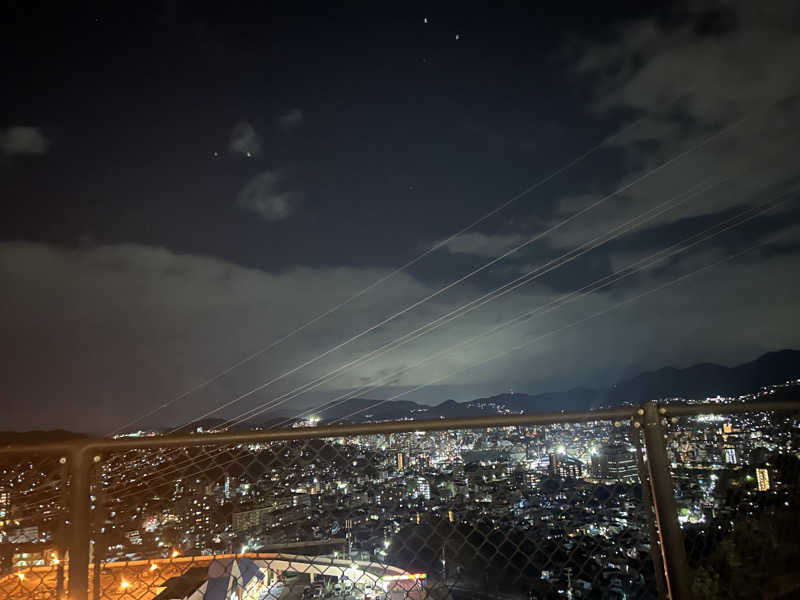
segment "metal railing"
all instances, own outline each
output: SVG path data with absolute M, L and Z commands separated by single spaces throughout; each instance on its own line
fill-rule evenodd
M 800 410 L 800 401 L 684 404 L 669 403 L 586 411 L 374 423 L 338 426 L 111 439 L 85 439 L 63 443 L 0 448 L 0 543 L 9 555 L 0 566 L 0 600 L 20 598 L 88 599 L 182 597 L 169 586 L 194 588 L 224 577 L 235 579 L 242 593 L 296 597 L 330 593 L 354 597 L 510 598 L 589 597 L 599 589 L 607 597 L 701 598 L 708 568 L 688 558 L 674 481 L 675 449 L 664 441 L 673 434 L 680 453 L 681 420 L 704 415 L 780 414 Z M 589 450 L 591 436 L 603 443 L 612 437 L 619 442 L 579 461 L 570 456 L 570 444 Z M 517 452 L 515 460 L 500 457 Z

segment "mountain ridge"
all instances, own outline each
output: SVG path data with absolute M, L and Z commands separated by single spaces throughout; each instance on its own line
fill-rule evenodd
M 669 366 L 644 372 L 605 389 L 593 389 L 580 386 L 565 391 L 545 392 L 536 394 L 506 393 L 460 402 L 450 399 L 435 405 L 426 405 L 402 400 L 402 404 L 361 398 L 352 399 L 333 409 L 320 411 L 319 415 L 323 424 L 343 420 L 347 417 L 352 421 L 416 418 L 451 418 L 507 413 L 579 410 L 588 410 L 627 403 L 636 404 L 667 398 L 701 399 L 714 396 L 737 396 L 754 393 L 766 386 L 780 384 L 800 377 L 800 351 L 791 349 L 766 352 L 753 361 L 730 367 L 708 362 L 699 363 L 683 368 Z M 351 414 L 361 410 L 359 415 Z
M 393 420 L 411 418 L 420 419 L 452 418 L 491 415 L 501 413 L 527 413 L 584 410 L 590 410 L 627 403 L 634 404 L 668 398 L 700 399 L 718 395 L 735 396 L 754 393 L 766 386 L 780 384 L 800 378 L 800 350 L 786 349 L 765 353 L 752 361 L 729 367 L 707 362 L 699 363 L 683 368 L 669 366 L 642 372 L 606 389 L 594 389 L 580 386 L 564 391 L 553 391 L 534 394 L 518 393 L 505 393 L 459 402 L 451 398 L 434 405 L 427 405 L 407 400 L 387 401 L 365 398 L 353 398 L 335 407 L 321 410 L 317 413 L 321 423 Z M 88 437 L 84 434 L 60 430 L 16 432 L 0 430 L 0 445 L 65 441 Z M 234 431 L 246 431 L 254 427 L 269 428 L 285 423 L 296 422 L 300 416 L 285 412 L 272 415 L 267 421 L 257 424 L 244 422 L 235 427 Z M 195 432 L 200 425 L 207 431 L 223 425 L 226 419 L 212 419 L 194 422 L 181 427 L 177 432 L 186 433 Z

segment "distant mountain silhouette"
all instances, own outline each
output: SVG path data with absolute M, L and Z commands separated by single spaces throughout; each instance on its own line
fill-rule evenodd
M 736 396 L 758 392 L 760 388 L 800 378 L 800 350 L 784 350 L 768 353 L 751 362 L 732 367 L 706 363 L 680 369 L 670 367 L 640 374 L 607 390 L 579 388 L 561 392 L 550 392 L 532 395 L 506 393 L 459 403 L 451 399 L 434 406 L 428 406 L 408 401 L 381 402 L 363 398 L 353 399 L 320 414 L 323 422 L 342 420 L 355 421 L 412 418 L 420 419 L 451 418 L 496 414 L 500 412 L 521 413 L 595 409 L 606 406 L 616 406 L 627 402 L 636 404 L 666 398 L 701 399 L 715 395 Z
M 405 419 L 426 419 L 449 418 L 516 413 L 587 410 L 627 403 L 639 404 L 647 401 L 668 398 L 701 399 L 716 395 L 736 396 L 758 392 L 763 387 L 782 383 L 800 378 L 800 350 L 782 350 L 765 354 L 754 361 L 731 367 L 708 363 L 700 364 L 681 369 L 669 367 L 643 373 L 604 390 L 577 388 L 568 391 L 534 394 L 506 393 L 459 403 L 451 399 L 434 406 L 420 404 L 412 401 L 385 401 L 363 398 L 351 399 L 337 406 L 321 410 L 317 413 L 322 423 L 374 421 Z M 0 432 L 0 446 L 12 444 L 29 444 L 72 440 L 88 437 L 83 434 L 60 430 L 51 431 Z M 191 433 L 202 427 L 204 431 L 220 429 L 226 420 L 212 418 L 194 422 L 178 429 L 179 433 Z M 290 412 L 269 414 L 259 427 L 275 427 L 296 419 Z M 769 397 L 775 400 L 794 396 L 794 388 Z M 233 431 L 246 431 L 252 429 L 253 423 L 244 422 L 234 427 Z
M 27 431 L 23 432 L 7 431 L 0 431 L 0 446 L 10 445 L 51 443 L 72 441 L 78 439 L 86 439 L 88 436 L 84 434 L 58 429 L 60 430 Z
M 666 368 L 641 374 L 612 388 L 608 395 L 609 403 L 618 404 L 625 401 L 639 403 L 655 399 L 675 397 L 699 399 L 717 395 L 736 396 L 756 392 L 762 387 L 780 383 L 800 377 L 800 351 L 792 350 L 783 350 L 765 354 L 754 361 L 730 368 L 708 363 L 695 365 L 684 369 Z

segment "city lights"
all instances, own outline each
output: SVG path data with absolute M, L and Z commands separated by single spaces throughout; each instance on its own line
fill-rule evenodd
M 394 575 L 386 575 L 381 577 L 381 580 L 387 582 L 391 581 L 414 580 L 419 580 L 428 578 L 426 573 L 406 573 L 408 574 Z
M 470 528 L 481 522 L 492 534 L 507 538 L 529 530 L 550 553 L 562 545 L 569 552 L 588 539 L 608 570 L 624 570 L 631 558 L 646 556 L 651 542 L 647 528 L 642 527 L 641 497 L 636 493 L 639 475 L 632 430 L 595 423 L 537 425 L 536 436 L 518 428 L 394 433 L 390 435 L 356 435 L 312 448 L 303 441 L 288 452 L 285 444 L 258 446 L 244 442 L 226 455 L 250 465 L 265 464 L 263 472 L 244 477 L 240 470 L 218 471 L 213 482 L 198 476 L 185 477 L 153 494 L 152 500 L 120 497 L 107 512 L 102 529 L 115 537 L 115 543 L 102 550 L 109 565 L 119 565 L 110 586 L 120 590 L 150 588 L 172 577 L 172 567 L 184 568 L 184 560 L 174 562 L 168 571 L 162 562 L 186 555 L 186 568 L 223 551 L 239 560 L 259 548 L 282 543 L 299 545 L 289 553 L 300 556 L 304 547 L 318 545 L 322 562 L 340 570 L 341 581 L 357 581 L 370 572 L 371 564 L 408 570 L 389 572 L 382 584 L 416 581 L 427 577 L 419 562 L 413 570 L 402 563 L 411 543 L 425 545 L 430 527 Z M 666 428 L 665 450 L 675 476 L 678 525 L 729 531 L 736 521 L 736 510 L 747 516 L 756 514 L 759 500 L 789 508 L 774 456 L 795 452 L 792 428 L 776 427 L 776 421 L 746 414 L 726 416 L 724 421 L 687 418 Z M 114 482 L 147 481 L 147 474 L 162 467 L 160 454 L 141 453 L 129 461 L 99 466 L 103 478 Z M 32 579 L 25 568 L 60 564 L 54 544 L 39 553 L 16 553 L 10 563 L 15 582 Z M 483 551 L 480 547 L 465 551 L 455 547 L 436 552 L 436 569 L 445 567 L 451 575 Z M 41 532 L 18 525 L 11 539 L 40 539 Z M 741 505 L 730 507 L 724 489 L 740 489 Z M 624 586 L 651 585 L 651 580 L 624 576 Z M 32 508 L 43 513 L 48 505 L 40 503 Z M 139 572 L 126 570 L 140 560 Z M 734 452 L 737 463 L 725 462 Z M 364 531 L 356 541 L 352 532 Z

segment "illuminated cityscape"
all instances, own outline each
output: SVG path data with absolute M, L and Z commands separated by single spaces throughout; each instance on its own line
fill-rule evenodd
M 475 547 L 459 548 L 451 542 L 455 532 L 488 540 L 509 535 L 518 547 L 534 543 L 539 562 L 529 559 L 507 590 L 519 592 L 521 587 L 567 589 L 573 598 L 589 597 L 592 590 L 643 598 L 654 590 L 652 554 L 654 541 L 641 499 L 640 470 L 645 467 L 631 437 L 636 428 L 619 422 L 591 421 L 531 427 L 505 427 L 353 436 L 345 438 L 231 445 L 193 455 L 189 448 L 175 452 L 135 450 L 104 458 L 99 466 L 93 494 L 95 504 L 94 559 L 114 566 L 136 561 L 169 561 L 178 557 L 228 556 L 278 551 L 401 568 L 408 572 L 426 572 L 433 582 L 458 582 L 461 590 L 503 589 L 505 584 L 490 571 L 508 572 L 508 564 L 477 547 L 485 571 L 474 573 Z M 780 507 L 787 512 L 796 510 L 798 487 L 796 465 L 800 436 L 797 419 L 757 413 L 676 418 L 669 425 L 666 447 L 675 483 L 679 522 L 688 533 L 708 530 L 732 535 L 737 519 Z M 42 494 L 32 482 L 48 475 L 44 464 L 29 464 L 4 473 L 2 541 L 15 552 L 2 556 L 6 573 L 57 564 L 59 498 Z M 710 398 L 711 403 L 731 406 L 750 398 Z

